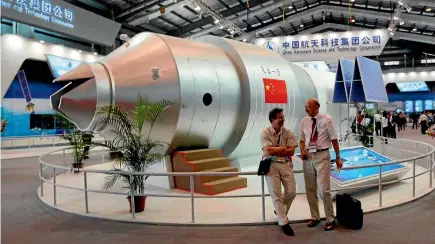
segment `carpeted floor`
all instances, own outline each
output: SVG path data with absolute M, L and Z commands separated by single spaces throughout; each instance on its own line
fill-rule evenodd
M 122 243 L 142 243 L 146 244 L 157 243 L 191 244 L 196 243 L 311 243 L 315 244 L 328 243 L 383 243 L 405 244 L 435 243 L 435 192 L 415 202 L 386 211 L 365 215 L 365 224 L 363 230 L 353 231 L 339 228 L 332 232 L 324 232 L 321 226 L 314 229 L 307 228 L 304 224 L 293 225 L 296 233 L 296 237 L 286 237 L 276 225 L 263 226 L 207 227 L 151 226 L 105 221 L 75 216 L 51 209 L 40 202 L 35 194 L 39 183 L 37 175 L 39 167 L 36 156 L 32 158 L 2 160 L 1 211 L 2 244 L 44 243 L 63 244 L 78 243 L 82 244 L 93 243 L 115 244 Z M 416 140 L 424 140 L 422 135 L 409 129 L 398 133 L 398 138 L 408 138 Z M 62 160 L 62 155 L 54 155 L 50 160 Z

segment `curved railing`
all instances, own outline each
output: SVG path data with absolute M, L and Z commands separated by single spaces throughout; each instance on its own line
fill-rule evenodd
M 34 148 L 41 147 L 67 146 L 70 143 L 66 140 L 61 138 L 62 134 L 47 134 L 45 135 L 37 135 L 23 136 L 5 137 L 1 137 L 1 149 L 5 150 L 6 149 Z M 94 134 L 96 137 L 94 140 L 102 141 L 102 137 L 98 135 Z
M 265 194 L 264 176 L 261 176 L 261 194 L 237 195 L 196 196 L 194 190 L 194 177 L 203 176 L 220 176 L 257 175 L 257 172 L 173 172 L 159 173 L 147 172 L 141 173 L 126 171 L 118 171 L 89 169 L 85 168 L 79 169 L 84 175 L 84 188 L 69 186 L 56 183 L 56 173 L 60 170 L 71 170 L 71 167 L 48 163 L 44 159 L 47 155 L 63 151 L 64 156 L 67 149 L 61 149 L 39 156 L 40 170 L 39 174 L 40 182 L 40 196 L 44 195 L 44 182 L 53 186 L 53 204 L 56 205 L 56 188 L 60 187 L 84 192 L 85 196 L 85 202 L 84 202 L 86 213 L 89 213 L 88 202 L 88 192 L 108 194 L 132 196 L 132 218 L 135 218 L 134 196 L 164 197 L 177 198 L 191 198 L 191 222 L 195 224 L 195 199 L 200 198 L 234 198 L 257 197 L 262 199 L 262 220 L 266 221 L 265 208 L 265 198 L 271 194 Z M 412 196 L 415 197 L 416 189 L 415 179 L 424 174 L 429 174 L 428 185 L 432 189 L 432 182 L 435 174 L 432 176 L 435 166 L 435 146 L 423 142 L 408 140 L 387 138 L 390 145 L 380 144 L 382 152 L 378 153 L 384 154 L 388 150 L 399 150 L 401 156 L 405 153 L 410 153 L 421 154 L 416 156 L 390 162 L 366 165 L 344 167 L 340 170 L 360 169 L 364 168 L 379 167 L 379 183 L 352 187 L 346 187 L 334 190 L 330 192 L 371 187 L 378 187 L 379 191 L 379 207 L 382 207 L 382 192 L 383 186 L 392 184 L 406 180 L 413 179 Z M 113 174 L 153 176 L 190 176 L 190 194 L 157 194 L 153 193 L 137 194 L 90 189 L 87 186 L 87 173 L 98 173 L 105 174 L 109 173 Z M 412 172 L 412 176 L 392 181 L 382 182 L 382 167 L 406 162 L 412 162 L 413 167 Z M 415 143 L 415 149 L 427 148 L 425 153 L 420 153 L 413 151 L 400 148 L 391 148 L 393 142 L 401 145 L 409 143 Z M 426 158 L 428 166 L 426 171 L 416 174 L 416 162 Z M 43 177 L 43 171 L 47 169 L 52 169 L 52 175 L 50 180 Z M 103 164 L 108 151 L 104 150 L 100 152 Z M 294 173 L 303 173 L 303 170 L 295 170 Z M 378 139 L 383 142 L 384 138 L 378 137 L 374 139 Z M 306 193 L 297 193 L 301 195 Z

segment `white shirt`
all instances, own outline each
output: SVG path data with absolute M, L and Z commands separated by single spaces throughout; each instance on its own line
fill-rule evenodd
M 419 123 L 421 123 L 423 121 L 427 121 L 428 119 L 428 118 L 425 114 L 421 114 L 419 118 Z
M 274 128 L 271 126 L 264 129 L 261 134 L 261 140 L 262 150 L 264 147 L 268 147 L 272 146 L 276 147 L 283 146 L 293 146 L 297 147 L 298 146 L 295 135 L 294 134 L 290 129 L 283 127 L 282 126 L 280 132 L 277 133 Z M 283 157 L 276 157 L 278 156 L 271 158 L 275 161 L 287 161 L 290 159 Z M 267 156 L 266 152 L 263 150 L 263 156 Z
M 388 127 L 388 119 L 384 117 L 382 117 L 382 126 L 383 128 Z
M 314 117 L 316 120 L 316 124 L 318 136 L 316 147 L 318 149 L 325 149 L 330 147 L 332 139 L 333 140 L 339 139 L 333 125 L 331 116 L 324 114 L 318 114 Z M 311 117 L 307 116 L 302 119 L 301 124 L 300 141 L 305 142 L 306 149 L 308 147 L 311 135 L 312 135 L 312 129 L 313 121 Z
M 374 120 L 377 122 L 381 122 L 382 118 L 383 117 L 379 114 L 375 114 L 374 116 Z

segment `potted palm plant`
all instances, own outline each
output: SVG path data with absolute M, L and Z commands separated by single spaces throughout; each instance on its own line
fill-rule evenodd
M 74 173 L 78 173 L 80 168 L 83 168 L 84 164 L 83 161 L 85 157 L 85 149 L 86 143 L 84 143 L 82 136 L 82 132 L 79 130 L 72 130 L 62 136 L 63 139 L 68 140 L 71 146 L 73 158 L 73 162 L 72 166 Z
M 114 160 L 114 168 L 112 172 L 107 174 L 102 188 L 106 190 L 110 189 L 119 179 L 125 186 L 124 188 L 129 190 L 130 195 L 144 194 L 145 182 L 150 176 L 121 174 L 117 172 L 127 171 L 144 173 L 152 165 L 161 161 L 164 155 L 152 152 L 156 147 L 163 146 L 161 143 L 149 140 L 148 136 L 144 136 L 143 129 L 145 123 L 148 123 L 152 128 L 158 117 L 166 108 L 176 103 L 165 100 L 158 102 L 151 102 L 143 98 L 139 95 L 137 104 L 131 109 L 126 109 L 118 105 L 107 105 L 99 109 L 97 113 L 100 117 L 99 123 L 103 124 L 110 128 L 107 134 L 112 139 L 106 142 L 104 146 L 108 147 L 111 151 L 119 152 L 119 156 Z M 134 196 L 135 208 L 135 212 L 140 212 L 144 211 L 145 207 L 146 196 Z M 131 196 L 128 197 L 130 205 L 130 212 L 132 211 Z
M 88 144 L 83 141 L 83 133 L 74 126 L 74 124 L 60 114 L 55 114 L 56 124 L 60 125 L 64 129 L 63 133 L 60 138 L 68 141 L 71 146 L 73 158 L 72 170 L 76 173 L 78 173 L 80 168 L 83 168 L 84 164 L 83 161 L 85 157 L 85 148 Z

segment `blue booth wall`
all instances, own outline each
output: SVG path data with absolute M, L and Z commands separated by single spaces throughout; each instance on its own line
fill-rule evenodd
M 6 120 L 7 123 L 1 135 L 3 137 L 26 136 L 32 136 L 39 135 L 43 133 L 48 134 L 59 134 L 63 132 L 63 128 L 56 128 L 56 122 L 54 118 L 55 111 L 51 109 L 51 104 L 49 99 L 52 94 L 62 88 L 63 84 L 53 84 L 54 78 L 47 63 L 42 61 L 26 60 L 19 70 L 24 70 L 27 79 L 33 107 L 28 105 L 17 76 L 13 80 L 8 89 L 1 102 L 1 120 Z M 30 120 L 33 115 L 33 121 Z M 36 127 L 41 129 L 34 129 Z

